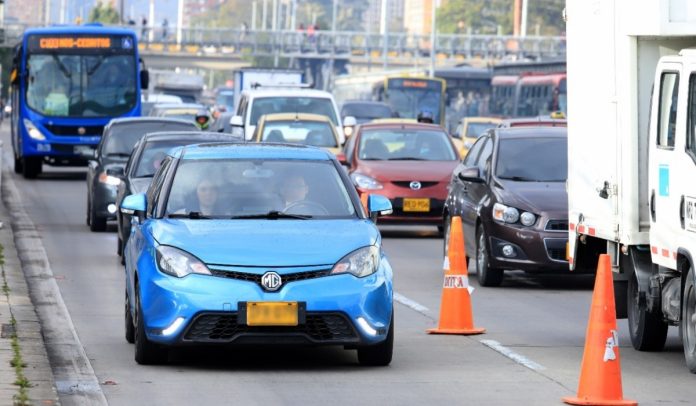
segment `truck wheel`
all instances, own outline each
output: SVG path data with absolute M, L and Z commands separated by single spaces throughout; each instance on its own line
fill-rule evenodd
M 696 289 L 692 273 L 687 273 L 682 302 L 682 307 L 681 330 L 684 352 L 687 366 L 692 373 L 696 373 Z
M 42 161 L 41 157 L 24 157 L 22 164 L 22 171 L 24 178 L 29 179 L 34 179 L 41 173 L 42 169 Z
M 661 314 L 650 313 L 647 309 L 641 309 L 639 305 L 639 287 L 635 271 L 629 279 L 627 300 L 629 332 L 632 344 L 635 349 L 641 351 L 662 351 L 666 340 L 668 328 L 668 324 L 662 320 Z
M 14 173 L 18 174 L 22 174 L 23 172 L 23 163 L 21 158 L 20 158 L 15 155 L 14 158 Z
M 504 272 L 503 270 L 490 267 L 489 256 L 486 243 L 487 239 L 485 232 L 482 225 L 479 225 L 477 232 L 477 248 L 476 252 L 477 268 L 477 275 L 480 286 L 491 287 L 495 287 L 501 284 L 504 276 Z

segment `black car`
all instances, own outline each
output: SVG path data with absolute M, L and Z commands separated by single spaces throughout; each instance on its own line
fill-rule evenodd
M 199 130 L 194 122 L 184 120 L 147 117 L 135 117 L 114 119 L 106 126 L 94 157 L 88 164 L 87 181 L 87 200 L 86 221 L 91 231 L 105 231 L 107 220 L 112 220 L 116 218 L 117 206 L 115 205 L 117 188 L 121 181 L 118 177 L 113 175 L 112 172 L 124 167 L 136 142 L 146 133 L 161 131 L 194 131 Z
M 228 134 L 198 131 L 185 132 L 159 132 L 146 134 L 136 145 L 124 169 L 117 169 L 112 172 L 121 180 L 119 184 L 115 206 L 120 207 L 121 201 L 127 196 L 133 194 L 144 193 L 148 188 L 152 179 L 167 151 L 173 148 L 186 145 L 213 142 L 226 142 L 235 141 L 244 142 L 242 137 Z M 118 210 L 116 214 L 118 227 L 118 242 L 117 251 L 120 256 L 131 231 L 131 216 Z
M 521 270 L 529 272 L 542 272 L 561 273 L 569 271 L 566 255 L 566 246 L 568 239 L 568 201 L 565 186 L 567 175 L 567 129 L 560 127 L 527 127 L 516 129 L 494 128 L 477 140 L 466 157 L 457 167 L 453 173 L 444 210 L 445 250 L 449 233 L 449 224 L 452 216 L 461 216 L 467 256 L 475 258 L 479 283 L 483 286 L 498 286 L 502 281 L 505 270 Z
M 355 118 L 357 124 L 361 124 L 369 122 L 376 119 L 385 118 L 392 118 L 397 116 L 389 105 L 383 102 L 360 100 L 351 100 L 343 103 L 341 110 L 341 115 L 342 119 L 351 116 Z

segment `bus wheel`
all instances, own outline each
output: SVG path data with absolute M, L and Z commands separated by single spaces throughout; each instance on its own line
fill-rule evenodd
M 42 167 L 42 157 L 25 157 L 22 162 L 23 170 L 23 176 L 27 179 L 33 179 L 37 177 L 41 173 Z
M 21 158 L 18 158 L 15 154 L 14 159 L 14 172 L 17 174 L 22 174 L 23 172 L 23 163 Z

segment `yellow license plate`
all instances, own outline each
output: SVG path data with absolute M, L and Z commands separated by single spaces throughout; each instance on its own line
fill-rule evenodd
M 427 198 L 403 198 L 403 212 L 430 212 L 430 200 Z
M 298 326 L 298 302 L 247 302 L 247 326 Z

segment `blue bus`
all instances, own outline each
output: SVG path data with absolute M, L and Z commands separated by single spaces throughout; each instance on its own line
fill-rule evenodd
M 141 89 L 147 89 L 149 77 L 138 54 L 137 37 L 133 31 L 119 28 L 106 28 L 99 25 L 49 27 L 27 30 L 14 52 L 13 67 L 10 77 L 12 88 L 12 141 L 15 173 L 23 173 L 25 178 L 35 178 L 42 170 L 42 165 L 84 165 L 93 155 L 105 126 L 112 118 L 141 115 Z

